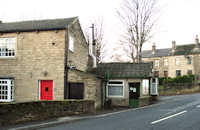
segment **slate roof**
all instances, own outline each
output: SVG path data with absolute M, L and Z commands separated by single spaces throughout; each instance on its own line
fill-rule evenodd
M 156 49 L 156 51 L 153 55 L 152 52 L 152 50 L 146 50 L 142 52 L 142 57 L 145 58 L 159 57 L 177 55 L 188 55 L 197 53 L 200 54 L 200 49 L 199 47 L 199 51 L 194 51 L 195 45 L 196 44 L 188 44 L 184 45 L 177 45 L 176 48 L 174 55 L 173 53 L 172 55 L 171 48 L 161 49 Z
M 158 57 L 168 56 L 171 55 L 171 49 L 169 48 L 165 48 L 167 49 L 156 49 L 155 53 L 153 54 L 152 55 L 152 50 L 146 50 L 142 52 L 142 57 L 145 58 Z
M 106 78 L 107 77 L 114 79 L 117 78 L 146 78 L 151 77 L 152 67 L 153 64 L 151 62 L 149 63 L 139 63 L 141 64 L 135 63 L 103 63 L 98 65 L 98 67 L 93 69 L 92 72 L 96 74 L 100 75 Z
M 4 23 L 0 23 L 0 33 L 18 32 L 22 32 L 35 31 L 54 30 L 65 29 L 67 25 L 73 22 L 77 17 L 71 17 L 73 18 L 56 19 L 40 20 L 29 21 L 13 22 Z

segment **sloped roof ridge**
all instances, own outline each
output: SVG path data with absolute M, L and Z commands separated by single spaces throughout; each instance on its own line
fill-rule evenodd
M 37 22 L 50 21 L 64 20 L 71 19 L 75 19 L 79 17 L 77 16 L 73 16 L 75 17 L 63 18 L 54 18 L 56 19 L 52 18 L 46 19 L 42 19 L 28 20 L 17 21 L 7 22 L 3 22 L 3 20 L 1 24 L 5 24 L 18 23 L 31 22 Z

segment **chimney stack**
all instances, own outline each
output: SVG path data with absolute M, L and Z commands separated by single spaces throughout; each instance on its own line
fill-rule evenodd
M 173 55 L 175 53 L 176 47 L 176 41 L 172 41 L 172 49 L 171 50 Z
M 152 49 L 152 54 L 155 54 L 156 50 L 155 42 L 154 44 L 153 42 Z
M 176 48 L 176 41 L 172 41 L 172 50 L 175 50 Z
M 198 35 L 196 35 L 195 42 L 196 46 L 200 45 L 199 44 L 199 40 Z

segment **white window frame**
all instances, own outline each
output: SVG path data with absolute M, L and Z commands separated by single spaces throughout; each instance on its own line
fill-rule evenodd
M 148 95 L 149 93 L 149 79 L 143 79 L 142 82 L 142 94 L 144 95 Z
M 16 38 L 11 37 L 9 38 L 0 38 L 0 49 L 2 49 L 1 46 L 3 46 L 4 43 L 6 47 L 11 46 L 10 44 L 14 44 L 13 47 L 14 45 L 14 55 L 9 56 L 0 56 L 0 58 L 12 58 L 16 56 Z M 5 42 L 7 41 L 11 41 L 9 42 Z M 2 53 L 0 54 L 2 55 Z M 12 41 L 12 43 L 11 42 Z
M 12 79 L 0 79 L 0 93 L 1 91 L 0 98 L 0 102 L 10 102 L 14 100 L 14 80 Z M 6 91 L 5 86 L 7 87 L 7 94 L 5 94 Z M 5 96 L 7 96 L 7 99 L 5 99 Z M 2 92 L 4 91 L 4 95 Z M 4 100 L 3 98 L 4 96 Z
M 168 59 L 164 59 L 164 66 L 168 66 Z
M 74 39 L 70 34 L 69 36 L 69 50 L 73 52 L 74 52 Z
M 125 85 L 124 80 L 109 80 L 107 84 L 106 91 L 106 93 L 107 97 L 116 98 L 123 98 L 124 97 Z M 112 96 L 108 95 L 108 86 L 110 85 L 109 82 L 122 82 L 122 84 L 111 84 L 117 86 L 122 86 L 123 88 L 123 95 L 121 96 Z
M 159 60 L 155 60 L 155 65 L 153 66 L 158 67 L 159 67 Z
M 180 59 L 181 58 L 177 57 L 176 56 L 175 61 L 176 66 L 179 66 L 180 64 Z

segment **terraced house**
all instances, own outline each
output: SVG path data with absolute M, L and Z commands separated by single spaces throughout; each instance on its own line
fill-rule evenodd
M 45 100 L 53 100 L 76 99 L 88 99 L 95 100 L 95 106 L 97 107 L 101 105 L 101 90 L 100 92 L 101 79 L 95 75 L 87 72 L 87 70 L 91 67 L 88 61 L 92 59 L 89 55 L 89 48 L 82 31 L 77 17 L 73 17 L 73 18 L 31 21 L 13 22 L 7 23 L 1 22 L 0 25 L 0 102 L 11 102 L 9 101 L 19 102 Z
M 176 45 L 176 41 L 172 41 L 172 47 L 170 48 L 160 49 L 156 49 L 156 45 L 154 44 L 153 43 L 152 50 L 147 50 L 142 52 L 142 60 L 146 62 L 153 61 L 154 63 L 153 69 L 154 75 L 161 77 L 173 77 L 190 74 L 194 74 L 197 75 L 198 78 L 200 74 L 200 66 L 199 68 L 200 60 L 200 45 L 199 41 L 198 36 L 196 36 L 195 41 L 195 43 L 182 45 Z

